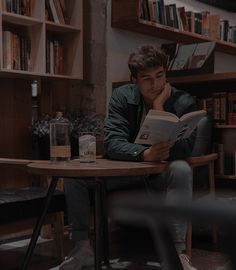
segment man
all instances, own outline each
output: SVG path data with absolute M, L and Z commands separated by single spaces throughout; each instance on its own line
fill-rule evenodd
M 193 148 L 195 137 L 195 131 L 188 139 L 184 139 L 174 144 L 167 141 L 150 146 L 134 144 L 134 141 L 143 120 L 149 109 L 164 110 L 180 116 L 196 109 L 195 103 L 192 97 L 186 93 L 172 87 L 166 81 L 166 73 L 167 57 L 157 47 L 150 45 L 144 45 L 137 48 L 130 56 L 128 64 L 131 74 L 132 83 L 115 89 L 110 100 L 108 114 L 104 129 L 104 143 L 107 157 L 111 159 L 133 161 L 160 161 L 168 159 L 172 161 L 167 172 L 160 175 L 154 175 L 150 176 L 146 183 L 148 187 L 154 190 L 165 187 L 167 200 L 176 200 L 179 198 L 189 201 L 192 197 L 192 174 L 191 169 L 187 163 L 183 159 L 191 154 Z M 86 266 L 91 265 L 93 261 L 93 253 L 89 243 L 88 230 L 89 232 L 89 203 L 88 188 L 85 181 L 72 180 L 65 180 L 65 189 L 68 207 L 69 220 L 72 238 L 78 243 L 69 257 L 59 267 L 53 269 L 81 269 Z M 177 251 L 179 252 L 181 261 L 183 265 L 184 270 L 197 270 L 191 266 L 187 257 L 182 254 L 185 249 L 186 224 L 177 220 L 173 220 L 173 235 Z

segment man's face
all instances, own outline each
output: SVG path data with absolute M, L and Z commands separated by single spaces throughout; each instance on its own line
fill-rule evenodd
M 140 92 L 143 96 L 145 101 L 149 103 L 152 103 L 155 99 L 164 89 L 165 84 L 166 82 L 165 71 L 163 67 L 158 67 L 156 68 L 150 68 L 143 71 L 138 72 L 137 76 L 138 77 L 134 79 L 134 82 L 137 86 Z

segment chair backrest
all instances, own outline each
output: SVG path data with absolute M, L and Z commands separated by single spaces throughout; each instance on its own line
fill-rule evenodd
M 200 120 L 197 127 L 197 134 L 194 146 L 192 153 L 192 156 L 199 156 L 211 153 L 212 147 L 212 117 L 207 115 Z

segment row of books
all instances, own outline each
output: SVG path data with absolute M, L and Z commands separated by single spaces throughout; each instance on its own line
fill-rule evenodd
M 63 74 L 63 48 L 59 41 L 54 39 L 47 39 L 46 44 L 46 72 L 52 74 Z
M 180 70 L 201 69 L 202 67 L 208 59 L 212 54 L 214 50 L 215 46 L 215 42 L 204 42 L 200 43 L 186 44 L 171 43 L 167 44 L 163 44 L 161 45 L 161 49 L 165 52 L 168 57 L 168 63 L 167 70 L 172 71 Z
M 66 22 L 65 18 L 66 10 L 65 0 L 45 0 L 46 8 L 46 18 L 50 21 L 52 21 L 56 23 L 65 24 Z
M 177 7 L 176 4 L 171 4 L 165 5 L 164 0 L 141 0 L 140 11 L 140 18 L 144 20 L 151 21 L 160 24 L 169 26 L 185 31 L 193 32 L 214 38 L 232 42 L 236 43 L 236 26 L 230 26 L 228 20 L 221 20 L 220 15 L 218 14 L 212 14 L 208 11 L 198 12 L 190 11 L 186 11 L 184 6 Z
M 235 171 L 236 165 L 236 151 L 232 149 L 232 150 L 230 153 L 226 148 L 225 150 L 225 145 L 222 143 L 216 143 L 214 146 L 214 153 L 215 151 L 218 155 L 218 159 L 216 160 L 215 169 L 216 174 L 223 175 L 236 175 L 236 169 Z
M 211 97 L 205 98 L 198 100 L 199 109 L 203 109 L 212 114 L 214 122 L 217 125 L 236 125 L 236 93 L 234 92 L 214 92 Z
M 3 68 L 9 69 L 24 70 L 28 71 L 30 70 L 31 50 L 31 41 L 27 38 L 18 34 L 14 33 L 10 31 L 3 31 Z
M 31 0 L 2 0 L 2 10 L 5 11 L 18 14 L 27 16 L 31 16 L 31 9 L 32 5 Z

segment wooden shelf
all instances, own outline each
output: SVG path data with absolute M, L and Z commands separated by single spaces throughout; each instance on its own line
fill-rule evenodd
M 63 33 L 63 32 L 67 33 L 68 32 L 77 32 L 81 30 L 77 27 L 69 25 L 64 24 L 60 24 L 48 21 L 46 21 L 46 29 L 50 31 Z
M 167 77 L 169 82 L 173 84 L 189 84 L 187 85 L 194 84 L 202 83 L 207 84 L 221 82 L 231 82 L 236 81 L 236 72 L 233 72 L 229 73 L 225 73 L 207 74 L 195 75 L 185 76 L 171 77 Z M 114 86 L 113 88 L 117 87 L 126 83 L 130 83 L 129 81 L 126 81 L 122 82 L 114 82 Z
M 2 15 L 2 20 L 3 22 L 7 22 L 13 24 L 21 25 L 26 26 L 31 26 L 31 25 L 43 23 L 43 21 L 36 18 L 30 17 L 28 16 L 24 16 L 12 13 L 7 12 L 3 12 Z
M 232 180 L 236 180 L 236 175 L 217 175 L 216 173 L 215 177 L 218 179 Z
M 216 125 L 215 128 L 220 129 L 236 129 L 236 125 Z
M 228 82 L 231 82 L 236 80 L 236 72 L 231 72 L 229 73 L 224 73 L 206 74 L 196 75 L 184 76 L 172 77 L 168 77 L 168 79 L 170 82 L 171 83 L 178 84 L 182 84 L 186 83 L 187 84 L 206 83 Z
M 154 22 L 148 21 L 143 20 L 139 18 L 139 0 L 112 0 L 112 27 L 118 28 L 126 30 L 140 33 L 159 38 L 176 42 L 185 43 L 191 43 L 208 41 L 212 41 L 216 43 L 216 51 L 223 52 L 229 54 L 236 55 L 236 44 L 231 43 L 224 41 L 208 37 L 198 34 L 190 32 L 184 31 L 171 27 L 163 25 L 158 24 Z

